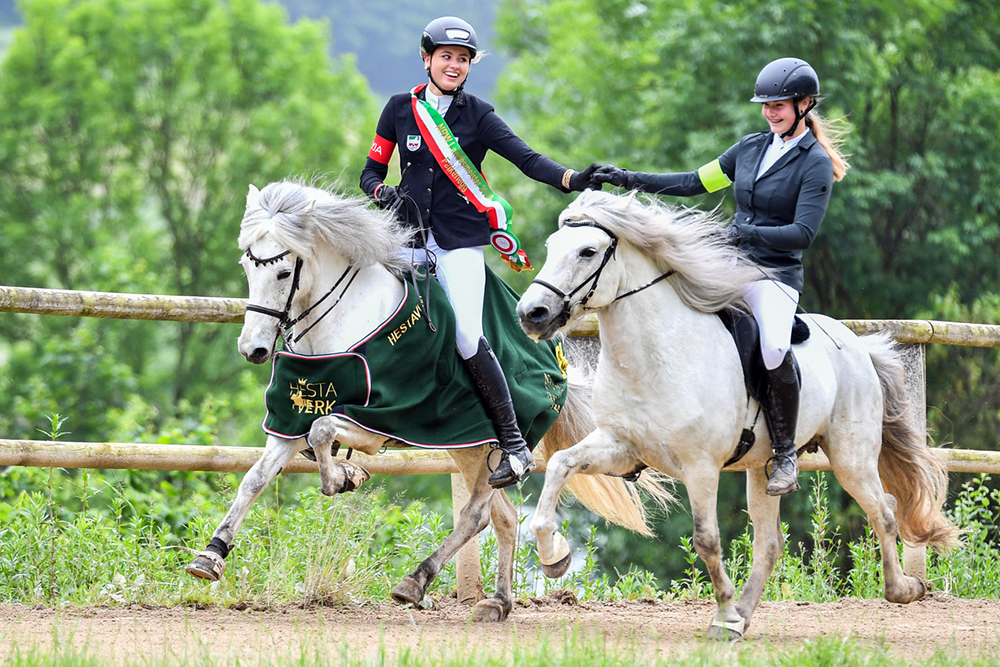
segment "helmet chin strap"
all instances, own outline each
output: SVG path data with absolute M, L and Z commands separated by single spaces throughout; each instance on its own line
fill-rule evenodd
M 779 136 L 783 139 L 786 139 L 794 134 L 798 126 L 799 122 L 805 118 L 811 110 L 817 106 L 817 101 L 811 97 L 809 106 L 803 112 L 799 113 L 798 101 L 794 103 L 796 117 L 794 122 L 790 129 Z
M 433 77 L 429 68 L 426 70 L 429 81 L 444 95 L 453 96 L 463 91 L 465 83 L 468 81 L 468 77 L 458 86 L 454 89 L 450 91 L 446 91 Z

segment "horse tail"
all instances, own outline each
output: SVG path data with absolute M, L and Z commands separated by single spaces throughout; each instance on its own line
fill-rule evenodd
M 643 535 L 653 536 L 641 491 L 653 501 L 655 505 L 664 509 L 678 501 L 668 488 L 671 482 L 669 477 L 646 469 L 634 485 L 616 476 L 576 474 L 569 479 L 564 490 L 573 496 L 588 509 L 606 520 Z M 546 460 L 554 453 L 576 444 L 597 427 L 593 411 L 592 393 L 593 377 L 588 371 L 570 365 L 568 372 L 568 387 L 566 400 L 558 418 L 536 448 L 535 453 Z
M 958 545 L 959 530 L 941 513 L 948 487 L 947 467 L 928 447 L 923 436 L 913 425 L 904 380 L 904 366 L 895 344 L 886 333 L 863 337 L 881 384 L 883 399 L 882 445 L 878 466 L 884 487 L 897 501 L 897 520 L 900 534 L 903 540 L 913 545 L 930 545 L 942 550 Z

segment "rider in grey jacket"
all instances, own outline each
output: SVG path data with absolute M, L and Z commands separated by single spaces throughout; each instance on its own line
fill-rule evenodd
M 803 283 L 802 251 L 811 245 L 826 213 L 833 182 L 840 179 L 848 167 L 834 140 L 827 136 L 823 119 L 812 111 L 820 99 L 819 79 L 813 68 L 802 59 L 784 58 L 769 63 L 758 75 L 752 102 L 759 103 L 771 130 L 745 136 L 718 158 L 696 171 L 666 174 L 634 172 L 612 166 L 599 168 L 594 180 L 633 190 L 673 196 L 693 196 L 734 186 L 737 211 L 726 235 L 760 265 L 774 270 L 776 280 L 762 279 L 749 287 L 744 295 L 760 328 L 761 351 L 769 378 L 765 412 L 773 449 L 767 494 L 780 495 L 798 490 L 795 436 L 799 402 L 799 387 L 791 349 L 791 329 Z

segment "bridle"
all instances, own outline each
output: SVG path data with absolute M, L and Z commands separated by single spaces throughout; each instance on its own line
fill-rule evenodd
M 295 295 L 299 288 L 301 272 L 304 263 L 301 257 L 296 257 L 291 287 L 283 310 L 280 311 L 255 304 L 248 303 L 246 309 L 276 318 L 279 322 L 280 335 L 285 342 L 287 348 L 291 349 L 291 345 L 296 343 L 337 306 L 361 269 L 355 269 L 340 295 L 334 303 L 305 329 L 289 339 L 288 333 L 317 307 L 335 292 L 352 270 L 353 265 L 348 265 L 333 286 L 324 295 L 294 318 L 290 318 L 290 311 Z M 258 267 L 275 263 L 287 255 L 291 254 L 291 250 L 286 250 L 272 257 L 260 258 L 254 255 L 248 246 L 244 254 Z
M 611 242 L 606 250 L 599 266 L 577 286 L 568 292 L 564 292 L 548 282 L 537 279 L 533 280 L 531 284 L 538 284 L 554 293 L 563 299 L 563 308 L 560 314 L 567 322 L 573 305 L 578 305 L 586 311 L 598 310 L 587 307 L 587 303 L 596 291 L 601 274 L 610 261 L 615 258 L 619 240 L 616 234 L 600 224 L 593 221 L 565 222 L 563 227 L 591 227 L 599 229 L 610 237 Z M 613 303 L 644 290 L 673 275 L 676 271 L 672 269 L 642 286 L 618 295 L 610 302 Z M 589 284 L 590 286 L 585 296 L 576 304 L 571 304 L 571 297 Z

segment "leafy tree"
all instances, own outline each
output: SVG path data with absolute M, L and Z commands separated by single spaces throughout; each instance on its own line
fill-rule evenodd
M 289 25 L 281 6 L 251 0 L 27 0 L 20 5 L 24 22 L 0 68 L 0 264 L 5 284 L 78 289 L 233 297 L 246 291 L 235 258 L 235 241 L 249 181 L 259 185 L 294 174 L 332 179 L 359 172 L 377 109 L 351 58 L 331 63 L 325 26 L 309 20 Z M 141 388 L 171 405 L 184 397 L 197 402 L 208 389 L 234 379 L 242 362 L 232 350 L 233 325 L 114 323 L 122 354 L 141 379 Z M 30 320 L 37 340 L 70 336 L 78 321 L 4 316 L 0 331 L 10 338 Z M 99 338 L 111 335 L 99 326 Z M 90 362 L 76 358 L 82 370 Z

